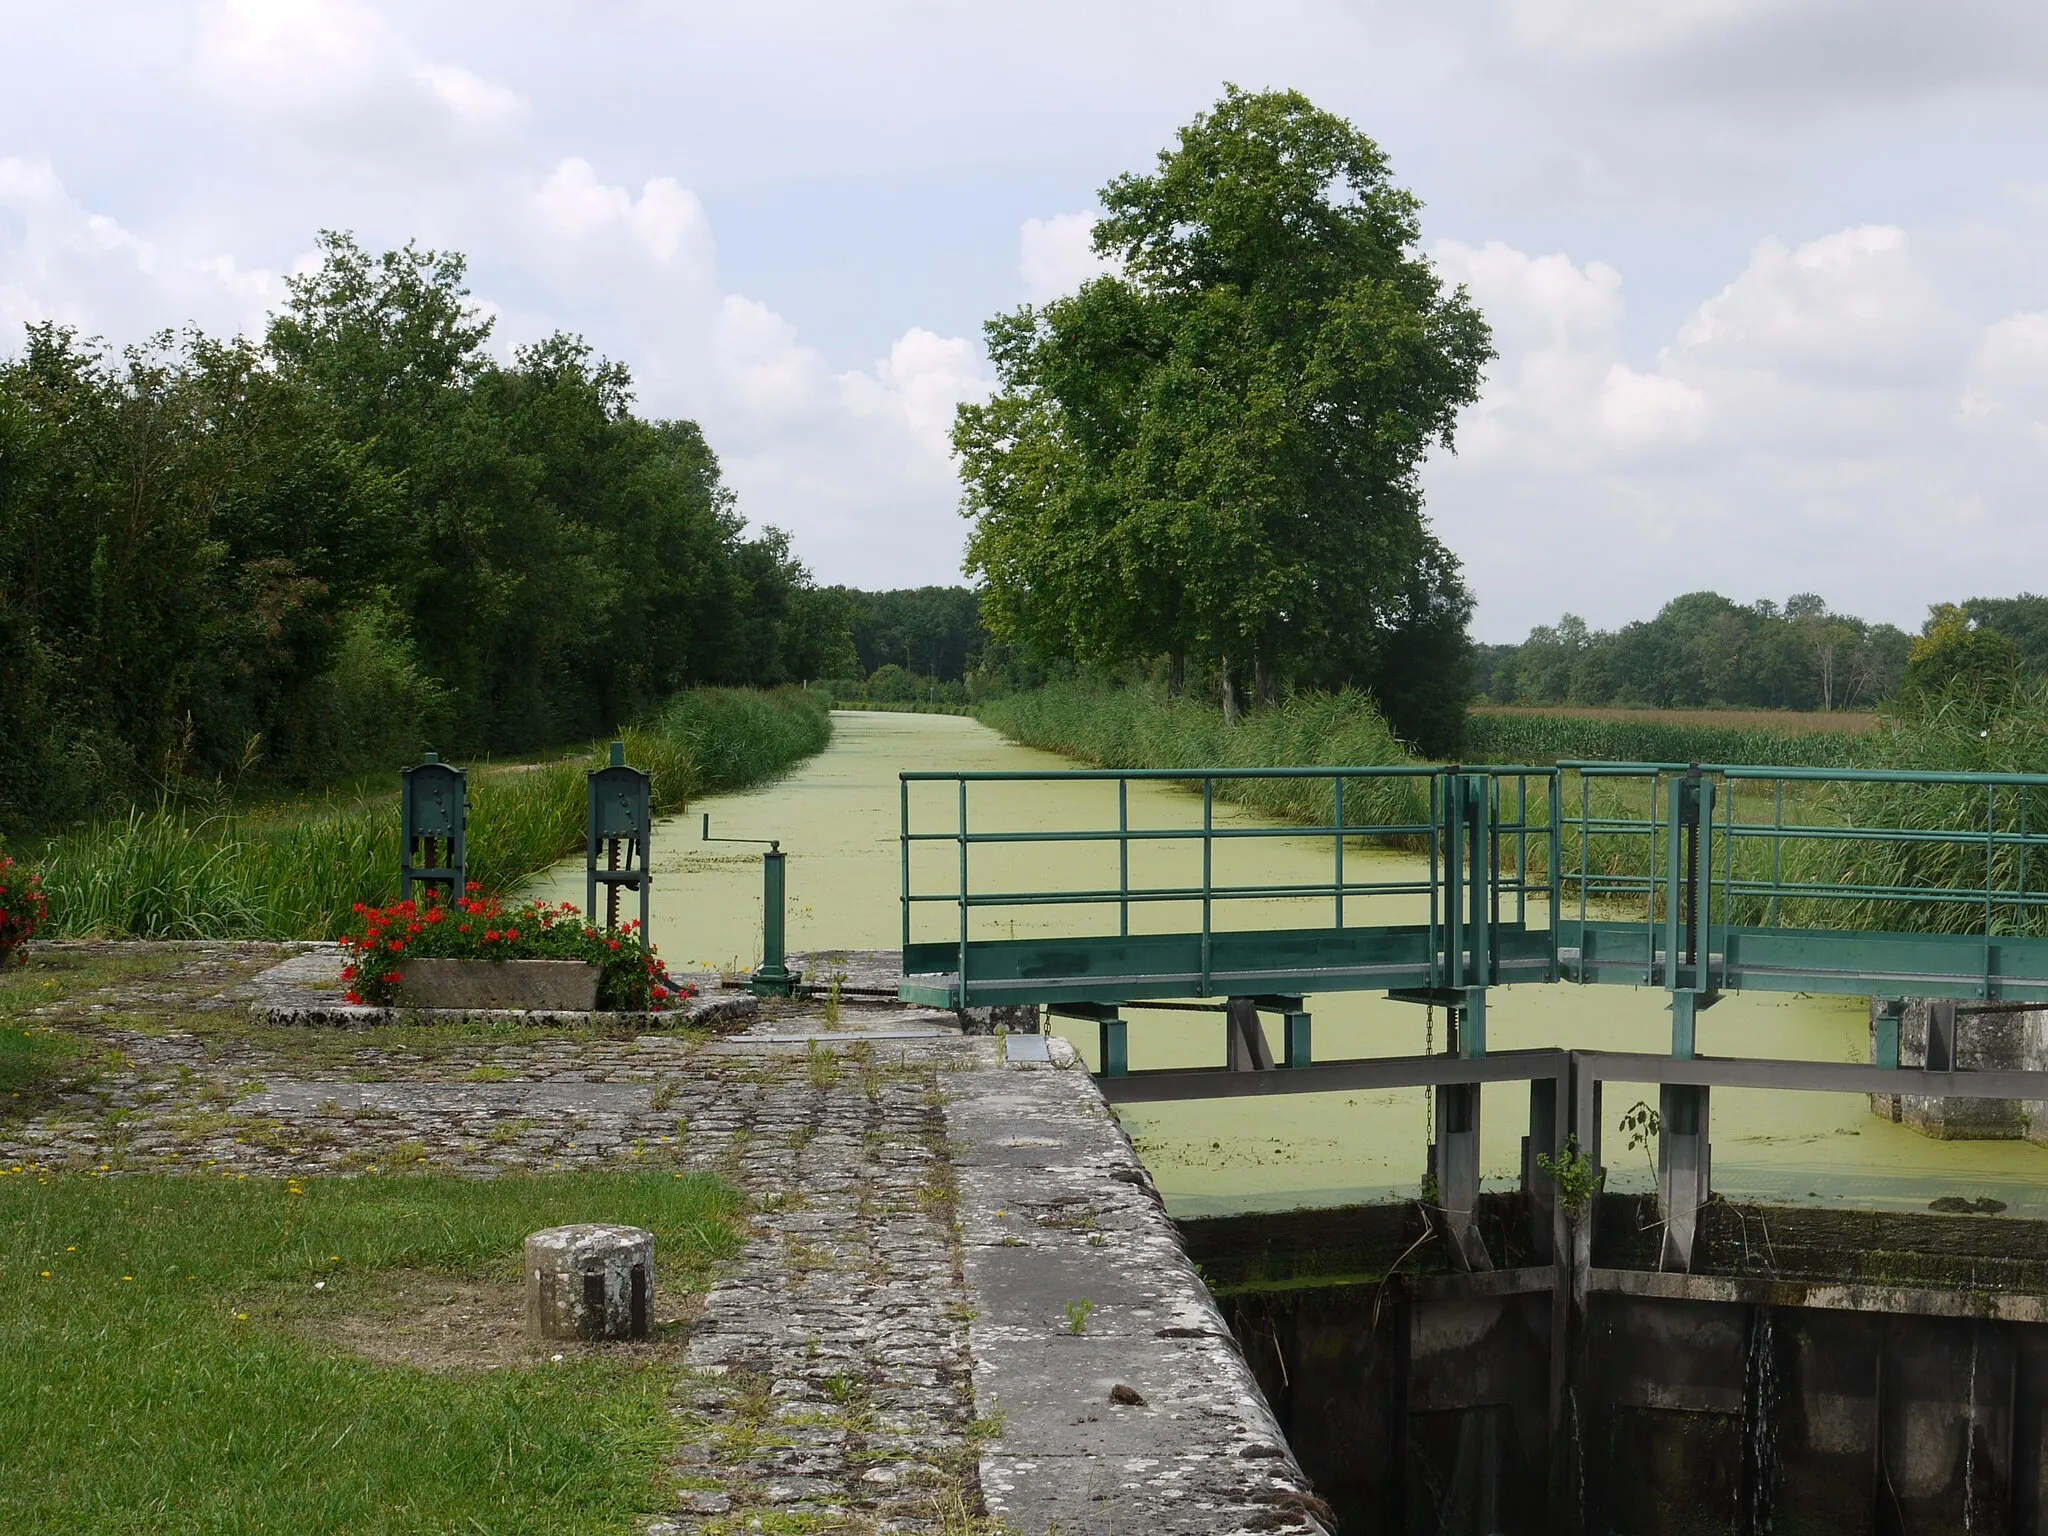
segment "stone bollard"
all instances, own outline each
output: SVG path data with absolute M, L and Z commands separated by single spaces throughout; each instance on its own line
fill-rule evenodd
M 645 1338 L 649 1335 L 653 1295 L 652 1234 L 641 1228 L 583 1223 L 529 1234 L 524 1246 L 527 1330 L 533 1338 L 594 1341 Z

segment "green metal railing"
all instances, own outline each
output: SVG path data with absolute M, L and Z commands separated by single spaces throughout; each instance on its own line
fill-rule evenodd
M 2048 936 L 2048 776 L 1716 765 L 1567 762 L 1559 765 L 1577 777 L 1571 817 L 1563 829 L 1565 885 L 1577 906 L 1569 925 L 1639 981 L 1660 977 L 1670 988 L 1704 994 L 1741 977 L 1741 957 L 1773 950 L 1768 970 L 1752 968 L 1750 986 L 1806 970 L 1818 986 L 1836 979 L 1848 954 L 1860 954 L 1868 990 L 1949 992 L 1965 976 L 1974 996 L 2031 996 L 2040 985 L 2030 945 L 2001 943 Z M 1583 964 L 1577 979 L 1624 979 Z M 2024 971 L 2001 975 L 2003 962 L 2026 960 Z
M 1802 916 L 1835 915 L 1821 927 L 1896 927 L 1940 932 L 2047 933 L 2048 899 L 2048 776 L 1661 764 L 1560 763 L 1578 777 L 1578 810 L 1565 827 L 1567 877 L 1583 920 L 1593 904 L 1623 901 L 1643 905 L 1651 923 L 1661 919 L 1671 888 L 1660 856 L 1669 851 L 1671 798 L 1692 774 L 1717 786 L 1701 849 L 1720 910 L 1738 919 L 1778 926 L 1789 902 Z M 1945 814 L 1927 799 L 1947 794 L 1946 825 L 1873 824 L 1856 820 L 1857 812 L 1901 808 L 1876 790 L 1916 796 L 1921 816 Z M 1630 785 L 1642 803 L 1641 814 L 1594 810 L 1595 787 Z M 1595 850 L 1640 844 L 1639 868 L 1594 868 Z M 1841 878 L 1816 879 L 1817 851 L 1822 845 L 1851 849 Z M 1902 864 L 1931 879 L 1855 879 L 1874 858 L 1881 864 Z M 1905 857 L 1908 850 L 1956 850 L 1969 856 L 1945 860 Z M 1969 908 L 1963 922 L 1930 921 L 1932 909 Z M 1765 817 L 1743 815 L 1744 799 L 1767 802 Z M 1890 921 L 1869 921 L 1883 911 Z
M 1502 935 L 1510 936 L 1510 961 L 1527 969 L 1533 957 L 1520 938 L 1537 919 L 1546 935 L 1560 907 L 1558 773 L 1548 768 L 1494 767 L 1469 771 L 1377 767 L 954 773 L 903 773 L 900 782 L 902 931 L 906 973 L 951 971 L 964 1001 L 976 992 L 977 956 L 997 959 L 1008 989 L 1055 1001 L 1063 980 L 1083 993 L 1100 990 L 1103 963 L 1127 964 L 1131 994 L 1215 996 L 1222 970 L 1232 991 L 1298 990 L 1310 980 L 1339 985 L 1353 971 L 1431 987 L 1484 984 L 1500 967 Z M 1008 890 L 977 886 L 975 850 L 1007 845 L 1048 849 L 1112 845 L 1117 849 L 1114 883 L 1063 882 Z M 1094 825 L 1057 829 L 990 829 L 985 822 L 989 788 L 1032 784 L 1115 786 L 1114 823 L 1103 805 Z M 1327 871 L 1314 879 L 1234 881 L 1218 877 L 1218 851 L 1236 843 L 1272 839 L 1324 846 Z M 1087 933 L 1008 940 L 976 933 L 977 916 L 1052 907 L 1092 909 L 1105 919 Z M 1258 797 L 1260 785 L 1282 786 L 1328 807 L 1324 820 L 1296 825 L 1218 823 L 1218 804 Z M 1200 880 L 1155 884 L 1133 881 L 1132 849 L 1155 844 L 1198 845 Z M 1134 825 L 1131 786 L 1152 783 L 1186 787 L 1200 820 L 1190 825 Z M 1271 901 L 1327 902 L 1326 919 L 1285 930 L 1241 928 L 1231 921 L 1233 906 Z M 1133 931 L 1133 908 L 1187 906 L 1189 952 Z M 1374 956 L 1314 937 L 1397 931 L 1414 939 L 1401 958 Z M 1428 870 L 1387 873 L 1346 854 L 1371 845 L 1427 853 Z M 920 848 L 951 845 L 951 877 L 939 889 L 921 889 L 913 878 Z M 1278 955 L 1268 967 L 1219 966 L 1219 943 L 1242 952 L 1256 934 Z M 1426 903 L 1426 922 L 1388 921 L 1388 900 Z M 952 786 L 935 826 L 916 789 L 926 785 Z M 946 938 L 925 939 L 918 914 L 950 908 Z M 1107 946 L 1097 955 L 1076 948 L 1092 941 Z M 1554 969 L 1554 953 L 1533 958 Z

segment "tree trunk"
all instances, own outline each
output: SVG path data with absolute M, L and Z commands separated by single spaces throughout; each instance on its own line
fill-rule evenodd
M 1263 653 L 1255 653 L 1253 662 L 1254 672 L 1254 708 L 1265 709 L 1277 706 L 1277 676 Z
M 1239 723 L 1243 712 L 1235 677 L 1230 659 L 1226 656 L 1221 659 L 1220 672 L 1223 714 L 1226 726 L 1233 727 Z
M 1182 695 L 1185 689 L 1186 677 L 1186 657 L 1184 652 L 1176 650 L 1170 653 L 1167 680 L 1167 688 L 1169 700 L 1177 701 Z

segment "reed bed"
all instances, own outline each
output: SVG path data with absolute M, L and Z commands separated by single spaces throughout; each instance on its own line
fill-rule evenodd
M 1295 695 L 1277 708 L 1251 713 L 1235 728 L 1225 725 L 1220 708 L 1188 700 L 1171 701 L 1151 688 L 1115 689 L 1068 682 L 986 703 L 979 710 L 981 720 L 1019 744 L 1067 754 L 1100 767 L 1159 769 L 1303 767 L 1417 767 L 1368 695 L 1356 691 Z M 1216 780 L 1215 796 L 1262 815 L 1309 825 L 1330 825 L 1335 813 L 1333 779 Z M 1428 785 L 1423 778 L 1369 778 L 1345 780 L 1346 824 L 1390 826 L 1419 824 L 1428 820 Z
M 398 897 L 399 829 L 395 795 L 323 802 L 290 814 L 199 813 L 172 806 L 133 810 L 125 820 L 99 824 L 54 841 L 38 861 L 50 907 L 50 936 L 150 938 L 332 938 L 347 926 L 355 903 L 384 904 Z M 653 774 L 656 805 L 673 812 L 695 795 L 762 783 L 828 743 L 831 718 L 819 702 L 792 689 L 773 694 L 736 690 L 698 690 L 678 696 L 642 726 L 623 732 L 629 761 Z M 586 810 L 585 773 L 603 760 L 602 748 L 545 764 L 477 767 L 471 771 L 468 876 L 489 891 L 503 892 L 584 845 Z
M 1712 849 L 1717 922 L 1892 931 L 1977 932 L 1987 924 L 1984 900 L 1913 899 L 1884 892 L 1995 892 L 1989 924 L 1995 932 L 2048 933 L 2048 849 L 1988 840 L 1984 835 L 2048 837 L 2048 789 L 1787 779 L 1720 781 Z M 1474 719 L 1555 733 L 1509 739 L 1522 750 L 1487 752 L 1487 759 L 1746 763 L 1799 768 L 1895 768 L 1931 773 L 2048 773 L 2048 683 L 2018 689 L 1991 710 L 1967 693 L 1840 732 L 1499 714 Z M 1299 696 L 1228 729 L 1213 706 L 1167 700 L 1155 691 L 1065 684 L 988 703 L 980 717 L 1011 739 L 1106 767 L 1166 769 L 1414 764 L 1363 695 Z M 1581 884 L 1601 917 L 1663 916 L 1651 889 L 1622 881 L 1663 881 L 1667 847 L 1660 829 L 1652 856 L 1648 779 L 1589 778 L 1567 771 L 1561 785 L 1560 874 L 1567 911 L 1577 907 Z M 1326 825 L 1334 812 L 1329 780 L 1217 781 L 1216 796 L 1277 819 Z M 1346 781 L 1347 820 L 1393 826 L 1427 819 L 1427 785 L 1412 779 Z M 1851 829 L 1910 834 L 1949 833 L 1956 841 L 1840 837 Z M 1548 803 L 1531 785 L 1530 826 L 1547 827 Z M 1720 829 L 1732 794 L 1736 821 L 1752 830 L 1730 841 Z M 1722 902 L 1731 859 L 1735 884 L 1765 888 Z M 1615 733 L 1605 737 L 1559 738 L 1581 726 Z M 1801 886 L 1843 889 L 1837 897 L 1800 894 Z M 1502 859 L 1511 869 L 1518 840 L 1503 838 Z
M 1870 756 L 1876 724 L 1872 716 L 1823 716 L 1745 712 L 1521 711 L 1489 709 L 1471 713 L 1466 728 L 1466 753 L 1470 761 L 1549 764 L 1573 759 L 1624 762 L 1759 764 L 1806 767 L 1862 766 Z M 1816 722 L 1841 721 L 1834 729 Z

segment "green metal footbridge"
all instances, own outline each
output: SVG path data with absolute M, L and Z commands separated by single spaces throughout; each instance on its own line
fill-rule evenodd
M 2048 776 L 1569 761 L 1553 767 L 1372 767 L 902 774 L 900 788 L 904 1000 L 948 1008 L 1030 1006 L 1097 1024 L 1101 1086 L 1111 1102 L 1434 1084 L 1439 1097 L 1436 1169 L 1448 1207 L 1477 1186 L 1478 1084 L 1517 1077 L 1531 1082 L 1531 1146 L 1578 1145 L 1597 1161 L 1601 1079 L 1662 1082 L 1661 1189 L 1669 1213 L 1696 1206 L 1707 1195 L 1706 1092 L 1713 1085 L 2048 1100 L 2048 1073 L 1957 1071 L 1954 1002 L 2048 1006 Z M 1624 985 L 1668 994 L 1669 1056 L 1553 1051 L 1487 1053 L 1486 1002 L 1492 988 L 1536 984 Z M 1698 1016 L 1725 993 L 1755 989 L 1882 998 L 1869 1064 L 1713 1058 L 1696 1050 Z M 1364 990 L 1448 1009 L 1450 1049 L 1442 1056 L 1317 1061 L 1307 1001 L 1312 994 Z M 1223 1013 L 1218 1066 L 1148 1070 L 1130 1060 L 1125 1008 L 1164 1006 Z M 1924 1064 L 1900 1069 L 1900 1019 L 1906 998 L 1934 998 Z M 1673 1262 L 1685 1267 L 1691 1220 L 1672 1219 Z M 1273 807 L 1292 824 L 1246 814 L 1244 805 Z M 1280 1021 L 1277 1059 L 1260 1015 Z
M 1561 982 L 1663 987 L 1673 999 L 1673 1055 L 1692 1055 L 1692 1018 L 1722 992 L 1755 989 L 2048 1003 L 2048 777 L 1569 761 L 1556 767 L 1093 771 L 1057 773 L 903 773 L 900 784 L 904 998 L 943 1007 L 1111 1005 L 1163 998 L 1263 997 L 1367 989 L 1466 1009 L 1465 1053 L 1484 1055 L 1484 994 L 1495 986 Z M 1265 790 L 1328 808 L 1322 823 L 1261 826 L 1236 810 Z M 1162 783 L 1192 789 L 1182 825 L 1133 819 L 1132 786 Z M 991 789 L 1053 789 L 1026 802 L 1041 825 L 1007 826 Z M 1296 868 L 1276 876 L 1237 854 L 1280 839 Z M 1149 861 L 1180 878 L 1145 880 L 1133 861 L 1158 848 L 1183 856 Z M 1038 880 L 1061 862 L 1105 877 Z M 1084 861 L 1051 857 L 1075 848 L 1111 856 Z M 1307 846 L 1324 851 L 1317 869 L 1299 868 Z M 1048 809 L 1071 824 L 1046 829 Z

